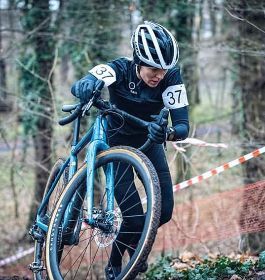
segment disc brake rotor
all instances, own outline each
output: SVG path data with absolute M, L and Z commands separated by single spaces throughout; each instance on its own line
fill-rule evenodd
M 113 242 L 116 238 L 119 232 L 122 222 L 122 214 L 119 208 L 117 208 L 113 211 L 108 213 L 106 213 L 106 221 L 108 221 L 108 217 L 113 217 L 113 223 L 111 232 L 105 232 L 102 230 L 98 228 L 95 229 L 95 237 L 94 239 L 98 247 L 102 248 L 107 247 L 113 243 Z

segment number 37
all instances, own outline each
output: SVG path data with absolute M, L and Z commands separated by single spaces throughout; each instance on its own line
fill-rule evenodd
M 175 94 L 172 92 L 168 92 L 167 95 L 169 98 L 169 103 L 170 105 L 174 105 L 176 102 L 179 103 L 180 103 L 181 90 L 177 90 L 173 91 L 177 94 Z
M 114 77 L 112 73 L 109 71 L 108 71 L 106 67 L 102 66 L 100 68 L 96 69 L 96 74 L 103 77 L 101 78 L 104 79 L 111 77 Z

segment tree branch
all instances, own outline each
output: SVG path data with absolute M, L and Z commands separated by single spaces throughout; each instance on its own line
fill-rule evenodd
M 55 54 L 53 64 L 48 76 L 48 80 L 47 81 L 49 89 L 51 94 L 53 107 L 54 112 L 54 116 L 56 120 L 58 117 L 57 115 L 55 95 L 52 87 L 52 83 L 51 81 L 52 75 L 54 71 L 57 64 L 58 56 L 58 47 L 55 47 Z
M 231 13 L 226 7 L 224 7 L 225 11 L 232 17 L 236 19 L 247 23 L 263 33 L 265 33 L 265 30 L 262 29 L 253 23 L 249 21 L 245 18 L 240 17 Z
M 34 72 L 29 69 L 18 59 L 18 58 L 14 60 L 24 69 L 37 78 L 44 82 L 47 82 L 47 80 L 43 78 Z

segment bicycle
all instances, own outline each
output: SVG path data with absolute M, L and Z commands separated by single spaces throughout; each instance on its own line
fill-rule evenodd
M 144 145 L 138 149 L 125 146 L 118 146 L 110 148 L 107 142 L 107 116 L 111 114 L 119 115 L 123 120 L 127 120 L 141 127 L 147 127 L 149 123 L 112 106 L 111 103 L 100 98 L 100 92 L 105 82 L 98 83 L 91 99 L 88 104 L 64 105 L 62 110 L 71 114 L 60 120 L 58 124 L 63 125 L 74 122 L 74 128 L 71 152 L 67 160 L 60 159 L 55 165 L 50 174 L 42 202 L 38 210 L 36 221 L 30 231 L 35 241 L 34 260 L 30 267 L 34 274 L 34 279 L 86 279 L 102 279 L 105 272 L 106 266 L 113 267 L 109 259 L 112 248 L 123 246 L 123 252 L 119 251 L 122 259 L 122 270 L 114 279 L 134 279 L 147 259 L 154 241 L 159 223 L 161 207 L 161 201 L 158 177 L 155 170 L 150 161 L 142 152 L 153 144 L 148 139 Z M 98 114 L 94 123 L 85 135 L 79 141 L 80 119 L 87 114 L 93 105 L 98 109 Z M 133 195 L 137 195 L 141 204 L 142 212 L 131 215 L 134 204 L 129 210 L 125 208 L 126 202 Z M 120 201 L 116 201 L 115 196 L 118 187 L 124 184 L 123 179 L 130 174 L 131 181 L 126 183 L 128 187 L 124 190 L 120 188 L 118 192 L 124 191 L 124 196 Z M 86 160 L 77 171 L 78 154 L 87 146 Z M 126 232 L 126 225 L 136 221 L 141 221 L 141 230 Z M 136 241 L 136 246 L 131 243 L 119 245 L 120 237 L 129 233 L 131 240 Z M 167 111 L 163 108 L 159 115 L 161 121 L 166 115 Z M 123 174 L 118 179 L 117 174 Z

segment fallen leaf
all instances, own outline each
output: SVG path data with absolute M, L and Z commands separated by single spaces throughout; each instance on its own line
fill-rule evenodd
M 174 263 L 172 267 L 177 270 L 182 270 L 190 268 L 189 267 L 189 265 L 185 263 Z

